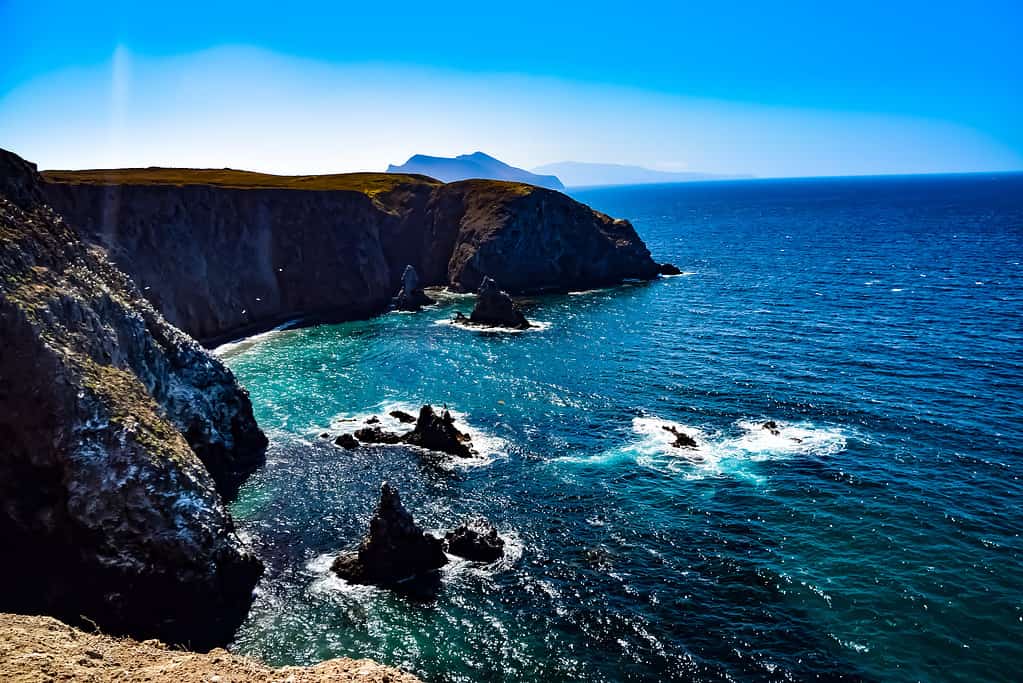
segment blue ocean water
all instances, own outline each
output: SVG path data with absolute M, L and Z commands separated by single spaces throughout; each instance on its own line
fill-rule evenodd
M 1023 660 L 1023 264 L 1023 175 L 723 182 L 578 191 L 576 198 L 612 215 L 631 219 L 657 259 L 677 263 L 686 275 L 606 290 L 528 299 L 523 308 L 542 328 L 520 333 L 481 333 L 443 324 L 472 300 L 451 296 L 421 313 L 266 334 L 222 352 L 254 400 L 257 418 L 272 437 L 267 466 L 246 484 L 232 510 L 269 568 L 233 648 L 276 664 L 309 663 L 340 655 L 370 657 L 415 671 L 427 681 L 828 680 L 919 681 L 1018 681 Z M 457 562 L 446 568 L 437 600 L 416 603 L 375 588 L 347 586 L 327 571 L 332 553 L 359 542 L 383 479 L 395 484 L 420 523 L 441 531 L 472 515 L 487 515 L 509 539 L 509 557 L 489 569 Z M 474 467 L 432 463 L 402 446 L 345 451 L 325 445 L 316 434 L 425 402 L 447 405 L 470 427 L 484 458 Z M 701 447 L 688 455 L 669 446 L 668 423 L 696 434 Z M 767 419 L 780 424 L 777 437 L 759 427 Z

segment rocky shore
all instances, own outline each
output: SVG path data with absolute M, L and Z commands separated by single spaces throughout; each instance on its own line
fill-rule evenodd
M 361 174 L 288 178 L 236 171 L 138 170 L 37 173 L 33 164 L 0 149 L 0 544 L 11 561 L 0 563 L 0 582 L 17 590 L 0 591 L 0 610 L 53 615 L 75 623 L 97 623 L 103 630 L 203 649 L 227 643 L 247 612 L 263 567 L 238 536 L 224 503 L 263 461 L 267 441 L 254 419 L 248 396 L 225 366 L 192 338 L 211 344 L 301 317 L 309 321 L 349 319 L 381 313 L 392 305 L 412 310 L 429 303 L 421 288 L 436 285 L 488 295 L 482 311 L 521 316 L 506 293 L 483 282 L 491 274 L 508 292 L 565 291 L 658 277 L 659 267 L 628 222 L 611 219 L 557 192 L 511 182 L 467 181 L 445 185 L 421 176 Z M 415 426 L 397 441 L 462 457 L 474 456 L 472 445 L 448 413 L 424 406 L 418 417 L 403 414 L 395 419 Z M 493 530 L 475 523 L 455 531 L 447 544 L 478 559 L 496 555 L 502 546 Z M 337 441 L 344 448 L 393 439 L 376 425 Z

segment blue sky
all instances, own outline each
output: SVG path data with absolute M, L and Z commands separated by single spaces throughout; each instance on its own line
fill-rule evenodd
M 65 3 L 0 0 L 0 144 L 49 168 L 156 165 L 228 166 L 294 173 L 381 169 L 418 152 L 445 155 L 483 150 L 524 168 L 564 160 L 641 164 L 654 168 L 776 176 L 1023 169 L 1023 2 L 680 3 L 521 2 L 511 3 L 220 3 Z

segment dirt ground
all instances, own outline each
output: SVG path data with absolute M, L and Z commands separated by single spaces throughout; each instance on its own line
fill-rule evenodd
M 420 679 L 395 669 L 368 660 L 334 659 L 309 667 L 269 668 L 249 658 L 233 655 L 220 648 L 204 654 L 172 649 L 157 640 L 139 641 L 83 632 L 52 618 L 0 614 L 0 681 L 23 683 L 48 683 L 62 681 L 94 683 L 118 682 L 183 683 L 306 682 L 415 683 Z

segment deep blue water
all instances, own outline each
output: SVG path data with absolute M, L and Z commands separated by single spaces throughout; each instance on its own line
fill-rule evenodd
M 484 334 L 439 324 L 472 301 L 453 297 L 424 312 L 269 334 L 224 354 L 253 397 L 258 420 L 272 435 L 268 465 L 248 482 L 232 509 L 269 566 L 254 607 L 233 648 L 276 664 L 313 662 L 338 655 L 368 656 L 412 670 L 428 681 L 819 680 L 1018 681 L 1023 661 L 1023 419 L 1023 175 L 730 182 L 579 191 L 577 199 L 633 222 L 657 259 L 677 263 L 687 274 L 650 283 L 524 302 L 528 317 L 549 325 L 526 333 Z M 496 567 L 450 566 L 436 601 L 417 604 L 378 589 L 348 587 L 327 572 L 331 554 L 360 540 L 383 479 L 395 484 L 417 519 L 428 529 L 452 528 L 466 515 L 485 514 L 510 538 L 512 553 Z M 315 435 L 332 425 L 426 402 L 449 405 L 472 429 L 486 460 L 480 467 L 438 467 L 401 446 L 346 452 L 324 445 Z M 668 445 L 664 424 L 680 424 L 699 436 L 700 449 L 688 457 Z M 769 418 L 782 426 L 776 438 L 758 427 Z

